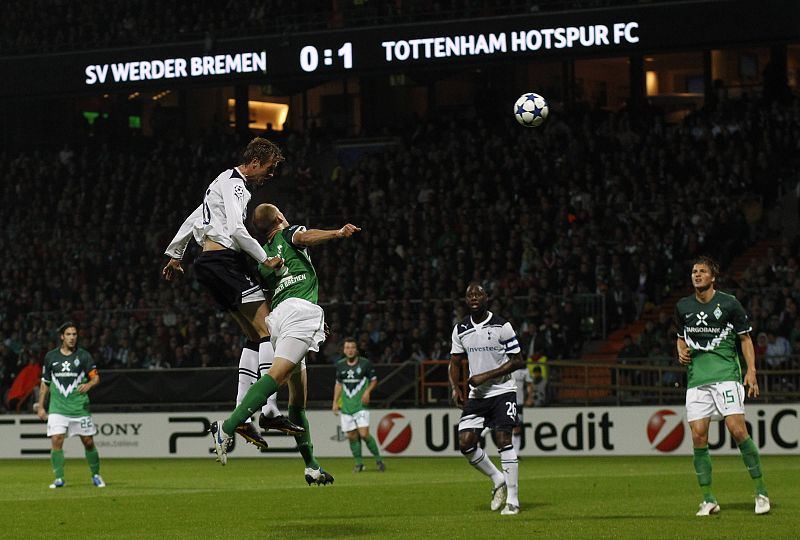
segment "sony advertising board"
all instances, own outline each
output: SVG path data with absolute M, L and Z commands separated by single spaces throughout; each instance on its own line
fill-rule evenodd
M 692 445 L 683 407 L 655 407 L 587 408 L 553 408 L 525 411 L 521 456 L 551 455 L 555 456 L 690 455 Z M 131 458 L 210 457 L 213 451 L 207 431 L 211 422 L 221 415 L 212 413 L 116 413 L 93 415 L 98 432 L 94 440 L 102 456 Z M 453 409 L 371 410 L 371 430 L 385 456 L 458 456 L 457 429 L 460 411 Z M 749 406 L 747 412 L 748 427 L 761 453 L 767 455 L 800 454 L 800 404 Z M 49 456 L 49 441 L 45 434 L 45 424 L 32 415 L 0 417 L 0 458 L 45 458 Z M 337 417 L 329 411 L 308 411 L 316 454 L 322 457 L 349 457 L 350 451 Z M 271 448 L 262 453 L 238 438 L 229 458 L 296 456 L 294 439 L 273 431 L 266 436 Z M 739 451 L 723 423 L 712 423 L 709 436 L 709 446 L 715 454 L 738 455 Z M 77 439 L 67 440 L 64 447 L 67 457 L 81 457 L 84 449 Z M 494 448 L 488 436 L 485 445 Z

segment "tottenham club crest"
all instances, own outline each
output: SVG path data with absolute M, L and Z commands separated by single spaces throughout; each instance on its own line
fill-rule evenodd
M 702 311 L 697 314 L 697 318 L 696 325 L 699 326 L 708 326 L 708 324 L 706 320 L 709 316 Z
M 715 309 L 713 313 L 717 320 L 719 320 L 722 315 L 722 312 L 719 306 L 719 304 Z

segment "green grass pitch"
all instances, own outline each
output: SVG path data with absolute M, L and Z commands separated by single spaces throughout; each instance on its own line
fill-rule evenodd
M 507 517 L 489 511 L 490 482 L 460 458 L 387 458 L 387 472 L 378 473 L 369 459 L 365 473 L 352 473 L 352 459 L 322 459 L 323 466 L 335 475 L 334 485 L 310 488 L 304 483 L 300 459 L 236 459 L 234 454 L 225 468 L 212 460 L 103 460 L 101 469 L 108 486 L 104 489 L 92 487 L 85 460 L 67 459 L 65 488 L 50 491 L 51 474 L 48 460 L 0 460 L 0 505 L 0 537 L 9 538 L 264 538 L 503 538 L 732 538 L 748 536 L 773 539 L 796 538 L 800 506 L 800 460 L 795 456 L 769 456 L 761 458 L 773 506 L 770 515 L 756 516 L 753 511 L 752 483 L 739 457 L 713 457 L 715 491 L 723 511 L 717 516 L 699 519 L 693 515 L 700 500 L 690 457 L 581 458 L 527 457 L 520 462 L 521 514 Z

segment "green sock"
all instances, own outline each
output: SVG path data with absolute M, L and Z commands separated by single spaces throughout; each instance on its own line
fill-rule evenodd
M 754 481 L 756 494 L 767 496 L 767 491 L 765 487 L 761 470 L 760 456 L 757 447 L 749 436 L 745 441 L 738 445 L 740 451 L 744 462 L 751 477 Z
M 51 462 L 55 478 L 64 478 L 64 465 L 65 461 L 64 454 L 63 450 L 51 450 Z
M 225 433 L 230 436 L 234 435 L 234 430 L 262 407 L 266 403 L 268 398 L 278 390 L 279 386 L 275 379 L 269 375 L 265 374 L 249 388 L 241 403 L 223 424 L 222 428 Z
M 693 462 L 697 477 L 698 482 L 702 491 L 705 502 L 717 502 L 711 490 L 712 470 L 712 464 L 710 455 L 707 447 L 702 448 L 695 448 Z
M 367 446 L 370 451 L 377 461 L 381 461 L 382 459 L 380 454 L 379 449 L 375 440 L 371 435 L 369 438 L 365 440 Z
M 319 469 L 320 467 L 314 456 L 309 424 L 305 412 L 304 408 L 290 405 L 288 408 L 288 416 L 290 421 L 306 429 L 304 434 L 294 437 L 306 466 L 313 469 Z
M 351 452 L 355 459 L 357 465 L 363 465 L 362 452 L 362 446 L 360 438 L 356 437 L 355 439 L 349 441 Z
M 98 451 L 97 451 L 96 447 L 91 450 L 86 450 L 85 455 L 89 465 L 92 475 L 99 474 L 100 468 L 100 460 Z

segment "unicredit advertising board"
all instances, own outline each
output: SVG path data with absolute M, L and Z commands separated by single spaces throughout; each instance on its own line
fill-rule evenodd
M 691 436 L 683 407 L 654 407 L 586 408 L 551 408 L 525 411 L 522 456 L 551 455 L 555 456 L 686 455 L 691 453 Z M 211 421 L 220 418 L 219 413 L 118 413 L 93 415 L 98 432 L 94 440 L 103 457 L 147 458 L 190 457 L 211 457 L 213 451 L 207 431 Z M 385 456 L 458 456 L 457 429 L 460 411 L 453 409 L 404 409 L 400 410 L 371 410 L 370 428 Z M 748 427 L 761 454 L 800 454 L 800 404 L 751 406 L 747 408 Z M 33 415 L 0 417 L 0 458 L 48 457 L 50 445 L 45 424 Z M 350 449 L 339 427 L 339 419 L 329 411 L 309 411 L 315 453 L 322 457 L 349 457 Z M 238 438 L 229 458 L 244 458 L 294 456 L 296 452 L 293 438 L 270 431 L 266 436 L 271 449 L 262 453 Z M 709 435 L 709 447 L 717 454 L 739 455 L 739 451 L 720 421 L 712 424 Z M 81 457 L 84 449 L 76 437 L 66 441 L 64 447 L 67 457 Z

